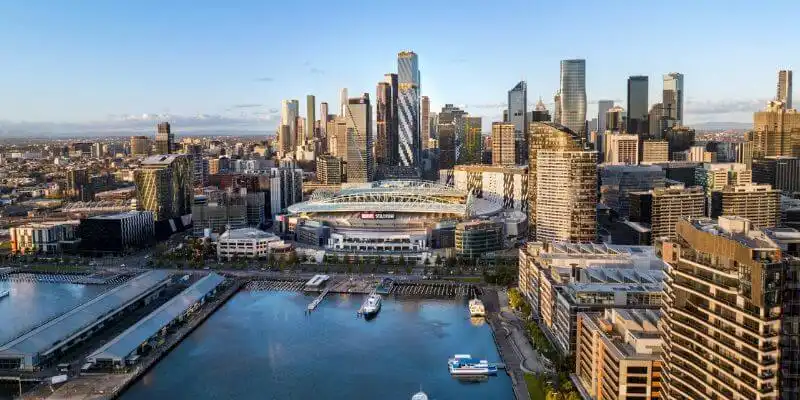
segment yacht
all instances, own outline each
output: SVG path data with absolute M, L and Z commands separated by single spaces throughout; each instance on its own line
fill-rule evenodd
M 380 311 L 382 298 L 380 295 L 372 293 L 368 296 L 366 300 L 362 306 L 362 312 L 365 317 L 374 316 Z
M 487 360 L 483 360 L 472 358 L 472 356 L 468 354 L 458 354 L 448 360 L 448 368 L 451 375 L 457 376 L 480 375 L 495 375 L 497 372 L 497 366 L 488 362 Z
M 469 309 L 471 317 L 485 317 L 485 309 L 484 305 L 481 300 L 476 298 L 469 301 Z

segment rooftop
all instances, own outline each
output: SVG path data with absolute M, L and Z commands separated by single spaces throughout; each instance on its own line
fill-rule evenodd
M 118 286 L 111 289 L 34 329 L 1 346 L 0 347 L 0 358 L 7 355 L 18 356 L 35 356 L 41 354 L 46 354 L 55 349 L 70 338 L 96 323 L 104 317 L 118 310 L 168 280 L 170 273 L 160 270 L 153 270 L 140 275 Z
M 604 340 L 617 355 L 627 359 L 651 359 L 656 360 L 660 357 L 662 341 L 657 327 L 662 314 L 658 310 L 632 309 L 608 309 L 603 313 L 581 313 L 582 317 L 589 320 L 599 332 Z
M 721 216 L 717 219 L 704 218 L 692 219 L 688 222 L 696 229 L 714 235 L 726 238 L 737 242 L 743 246 L 753 249 L 777 249 L 778 246 L 762 231 L 753 228 L 751 222 L 747 219 L 736 216 Z
M 190 307 L 222 283 L 225 278 L 215 273 L 210 273 L 196 282 L 176 296 L 169 300 L 157 309 L 140 320 L 87 357 L 87 360 L 94 361 L 98 359 L 109 359 L 120 361 L 132 353 L 143 343 L 152 337 L 176 318 L 181 315 Z
M 267 232 L 254 228 L 243 228 L 237 229 L 228 230 L 220 235 L 218 239 L 266 239 L 273 238 L 278 240 L 277 236 L 271 233 Z
M 131 217 L 136 217 L 143 213 L 153 213 L 149 211 L 136 211 L 132 210 L 130 211 L 121 212 L 117 213 L 107 214 L 90 217 L 89 219 L 108 220 L 112 220 L 123 219 Z
M 164 154 L 160 155 L 156 155 L 150 156 L 141 161 L 141 166 L 150 165 L 160 165 L 165 166 L 170 164 L 177 159 L 184 156 L 180 154 Z

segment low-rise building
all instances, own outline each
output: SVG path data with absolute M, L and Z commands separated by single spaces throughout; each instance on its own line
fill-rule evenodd
M 469 258 L 478 258 L 488 253 L 494 252 L 503 249 L 503 243 L 504 231 L 502 222 L 488 221 L 470 221 L 457 224 L 455 230 L 455 244 L 456 252 L 461 256 Z
M 268 254 L 284 252 L 287 244 L 276 235 L 253 228 L 236 229 L 229 230 L 220 235 L 217 242 L 217 254 L 219 259 L 250 258 L 258 259 L 267 257 Z
M 57 222 L 46 222 L 26 224 L 10 228 L 11 244 L 11 250 L 15 253 L 37 253 L 52 254 L 60 252 L 62 242 L 75 240 L 77 237 L 77 228 L 80 221 L 59 221 Z
M 102 215 L 82 219 L 79 228 L 79 233 L 81 240 L 80 247 L 82 252 L 97 254 L 121 254 L 136 248 L 143 248 L 153 243 L 155 239 L 154 213 L 150 211 L 129 211 L 121 213 Z
M 592 400 L 661 399 L 661 356 L 663 343 L 658 330 L 660 311 L 654 310 L 636 310 L 608 309 L 602 312 L 579 313 L 577 317 L 576 374 L 578 382 L 583 392 Z

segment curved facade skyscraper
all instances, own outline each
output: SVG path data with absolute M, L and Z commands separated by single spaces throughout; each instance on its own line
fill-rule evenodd
M 406 51 L 398 53 L 398 114 L 399 136 L 398 149 L 400 166 L 418 166 L 420 155 L 420 76 L 418 66 L 418 56 L 413 52 Z
M 587 102 L 585 80 L 585 60 L 581 59 L 575 59 L 571 60 L 562 60 L 560 70 L 560 109 L 561 119 L 560 123 L 571 130 L 584 136 L 588 133 L 585 131 Z

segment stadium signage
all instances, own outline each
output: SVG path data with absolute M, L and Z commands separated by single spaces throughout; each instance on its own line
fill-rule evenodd
M 384 220 L 395 219 L 395 214 L 393 213 L 361 213 L 361 219 L 372 220 Z

